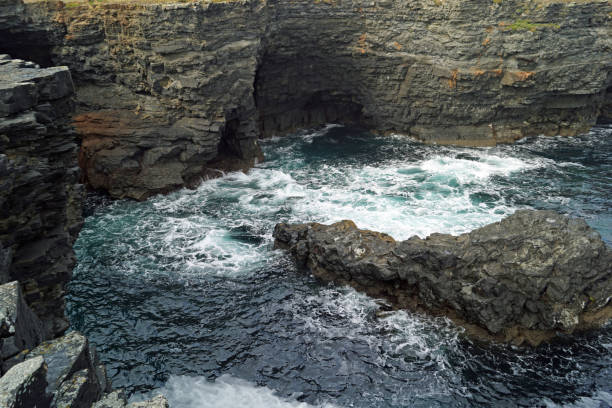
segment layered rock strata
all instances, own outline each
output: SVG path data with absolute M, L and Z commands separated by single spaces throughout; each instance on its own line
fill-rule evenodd
M 0 284 L 17 279 L 23 289 L 26 302 L 43 321 L 45 339 L 64 332 L 68 326 L 64 313 L 65 284 L 69 281 L 75 261 L 72 245 L 82 224 L 81 205 L 83 188 L 78 182 L 80 172 L 77 160 L 78 148 L 76 135 L 71 126 L 73 85 L 68 67 L 39 68 L 36 64 L 12 59 L 5 55 L 0 55 Z
M 82 225 L 82 185 L 78 183 L 79 175 L 77 137 L 71 126 L 73 84 L 68 67 L 41 68 L 36 64 L 0 55 L 0 377 L 0 408 L 58 407 L 89 408 L 94 402 L 107 400 L 112 388 L 104 367 L 86 337 L 76 332 L 63 335 L 68 326 L 64 311 L 65 284 L 69 281 L 75 261 L 72 245 Z M 167 408 L 167 401 L 162 397 L 132 407 L 152 407 Z M 123 398 L 117 407 L 127 406 L 124 393 L 117 391 Z
M 612 79 L 612 6 L 605 0 L 576 1 L 462 0 L 295 1 L 267 0 L 172 2 L 72 2 L 11 0 L 0 11 L 0 49 L 33 55 L 42 63 L 70 66 L 77 86 L 78 113 L 74 121 L 83 141 L 79 161 L 91 186 L 109 191 L 114 197 L 142 198 L 182 186 L 196 185 L 201 178 L 219 174 L 218 169 L 246 168 L 260 158 L 257 137 L 284 133 L 296 128 L 331 122 L 358 124 L 382 133 L 391 132 L 410 134 L 424 141 L 470 145 L 491 145 L 537 134 L 573 135 L 586 130 L 598 119 L 609 120 Z M 32 44 L 45 44 L 34 53 Z
M 612 251 L 583 220 L 566 217 L 550 211 L 522 210 L 500 221 L 461 235 L 433 234 L 424 239 L 415 236 L 400 243 L 386 234 L 358 229 L 352 221 L 344 221 L 328 226 L 314 223 L 290 225 L 278 224 L 274 231 L 275 247 L 288 249 L 299 265 L 307 267 L 316 276 L 326 281 L 348 284 L 375 296 L 387 297 L 395 306 L 447 315 L 468 329 L 468 333 L 481 338 L 536 345 L 559 334 L 597 327 L 612 317 Z

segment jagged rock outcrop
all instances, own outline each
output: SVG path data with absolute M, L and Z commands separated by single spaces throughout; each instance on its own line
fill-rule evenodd
M 82 139 L 79 160 L 87 182 L 94 188 L 104 189 L 113 196 L 143 199 L 153 194 L 196 184 L 204 177 L 219 175 L 218 170 L 248 168 L 262 157 L 256 141 L 258 133 L 254 94 L 254 85 L 261 39 L 265 26 L 263 11 L 265 3 L 250 1 L 226 3 L 128 4 L 98 4 L 86 3 L 38 2 L 26 4 L 22 13 L 28 21 L 20 28 L 11 28 L 4 38 L 45 37 L 51 43 L 48 56 L 55 64 L 68 65 L 77 84 L 77 113 L 73 122 Z
M 12 59 L 5 55 L 0 55 L 0 284 L 17 279 L 23 289 L 26 302 L 42 320 L 47 338 L 65 331 L 68 326 L 64 313 L 65 284 L 69 281 L 75 261 L 72 245 L 82 224 L 81 204 L 83 188 L 78 182 L 80 172 L 77 160 L 77 137 L 71 126 L 73 85 L 68 67 L 39 68 L 36 64 Z
M 83 140 L 79 159 L 91 186 L 109 191 L 114 197 L 142 198 L 185 185 L 193 185 L 218 169 L 248 167 L 260 156 L 256 138 L 331 121 L 358 124 L 377 131 L 406 133 L 429 142 L 490 145 L 540 133 L 571 135 L 587 130 L 598 119 L 609 118 L 612 80 L 612 7 L 607 0 L 592 0 L 576 2 L 539 0 L 470 1 L 454 0 L 301 1 L 264 0 L 169 2 L 71 2 L 10 0 L 0 11 L 0 50 L 34 56 L 41 63 L 70 66 L 77 86 L 78 113 L 74 122 Z
M 307 266 L 314 275 L 324 280 L 351 285 L 372 295 L 386 297 L 396 306 L 445 314 L 468 328 L 468 332 L 483 338 L 536 345 L 560 332 L 566 333 L 598 326 L 612 317 L 612 250 L 606 246 L 599 235 L 582 220 L 571 218 L 549 211 L 521 210 L 503 220 L 461 235 L 433 234 L 424 239 L 416 237 L 400 242 L 385 234 L 358 229 L 352 221 L 344 221 L 328 226 L 314 223 L 293 225 L 278 224 L 274 231 L 275 247 L 289 249 L 299 265 Z

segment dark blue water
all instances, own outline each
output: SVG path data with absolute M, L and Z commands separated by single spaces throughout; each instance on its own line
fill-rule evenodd
M 532 138 L 511 146 L 478 149 L 426 146 L 402 137 L 377 137 L 351 128 L 329 127 L 263 143 L 267 161 L 246 174 L 237 173 L 204 183 L 197 191 L 184 190 L 140 203 L 129 201 L 108 202 L 91 196 L 86 223 L 75 246 L 78 262 L 70 288 L 69 314 L 73 328 L 87 334 L 98 349 L 116 387 L 126 387 L 135 400 L 161 389 L 176 407 L 290 407 L 331 406 L 335 407 L 604 406 L 612 403 L 612 327 L 572 337 L 532 350 L 471 343 L 451 322 L 402 312 L 389 312 L 377 301 L 348 288 L 325 285 L 296 269 L 283 251 L 271 251 L 271 232 L 276 222 L 333 221 L 350 218 L 361 227 L 387 232 L 399 239 L 436 232 L 461 233 L 500 219 L 520 208 L 547 208 L 584 218 L 612 244 L 612 128 L 598 128 L 578 138 Z

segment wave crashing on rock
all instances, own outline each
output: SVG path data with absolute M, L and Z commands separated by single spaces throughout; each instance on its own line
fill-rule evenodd
M 572 218 L 550 211 L 521 210 L 500 221 L 458 236 L 435 233 L 424 239 L 415 236 L 399 243 L 386 234 L 360 229 L 351 221 L 342 221 L 328 226 L 316 223 L 300 224 L 278 224 L 274 229 L 275 247 L 289 250 L 299 265 L 307 267 L 320 279 L 350 285 L 371 295 L 388 298 L 394 306 L 446 315 L 467 329 L 467 333 L 477 338 L 517 344 L 527 343 L 535 346 L 558 335 L 600 326 L 612 316 L 612 251 L 602 240 L 599 234 L 580 219 Z

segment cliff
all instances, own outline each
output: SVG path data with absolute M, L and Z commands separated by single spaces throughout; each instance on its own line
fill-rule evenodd
M 480 145 L 511 142 L 531 134 L 574 135 L 610 116 L 612 76 L 612 7 L 609 1 L 491 0 L 445 0 L 313 1 L 247 0 L 218 2 L 76 2 L 12 0 L 0 10 L 0 50 L 45 64 L 70 66 L 77 89 L 77 114 L 73 120 L 82 140 L 80 163 L 90 186 L 107 190 L 112 196 L 144 199 L 149 195 L 199 183 L 199 179 L 216 175 L 218 170 L 246 168 L 261 158 L 256 138 L 329 122 L 354 123 L 382 133 L 406 133 L 427 142 Z
M 99 406 L 128 407 L 125 395 L 120 391 L 111 392 L 111 385 L 105 369 L 87 338 L 76 332 L 63 335 L 69 326 L 64 313 L 66 284 L 70 280 L 75 260 L 72 246 L 82 224 L 82 185 L 78 183 L 79 176 L 77 136 L 71 125 L 74 87 L 68 67 L 41 68 L 36 64 L 0 54 L 0 406 L 5 408 L 88 407 L 100 399 Z M 163 397 L 159 397 L 136 406 L 167 408 L 167 403 Z
M 44 322 L 46 338 L 61 333 L 69 327 L 64 314 L 64 301 L 65 285 L 70 279 L 75 260 L 72 246 L 82 224 L 81 205 L 83 188 L 78 182 L 80 172 L 77 162 L 77 137 L 70 125 L 70 116 L 73 109 L 72 99 L 73 85 L 68 67 L 40 68 L 32 63 L 11 59 L 5 55 L 0 55 L 0 284 L 15 280 L 20 281 L 27 302 Z

